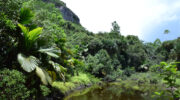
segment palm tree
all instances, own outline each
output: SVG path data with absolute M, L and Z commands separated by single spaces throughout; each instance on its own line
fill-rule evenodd
M 167 28 L 165 31 L 164 29 L 164 34 L 166 34 L 170 33 L 170 32 Z
M 52 83 L 52 80 L 49 75 L 47 71 L 46 73 L 46 70 L 38 66 L 40 62 L 39 59 L 34 56 L 25 57 L 27 56 L 23 55 L 25 54 L 19 53 L 17 59 L 18 57 L 18 61 L 21 65 L 21 66 L 24 70 L 25 71 L 30 73 L 31 72 L 35 70 L 36 70 L 37 77 L 38 76 L 39 76 L 41 80 L 43 83 L 43 84 L 47 85 Z M 21 24 L 19 24 L 17 25 L 21 28 L 23 36 L 24 36 L 25 48 L 30 52 L 29 50 L 31 49 L 33 45 L 40 36 L 41 32 L 42 34 L 42 28 L 39 27 L 30 31 L 29 30 L 28 28 Z M 40 50 L 34 52 L 37 52 L 47 54 L 49 56 L 55 58 L 59 58 L 60 54 L 61 54 L 61 50 L 57 47 L 50 47 L 52 48 L 42 49 L 38 49 Z M 65 76 L 64 76 L 67 69 L 57 63 L 55 63 L 52 61 L 50 61 L 49 64 L 51 64 L 56 72 L 57 72 L 64 81 L 65 83 Z
M 21 24 L 18 24 L 18 25 L 21 29 L 24 37 L 25 47 L 28 51 L 31 47 L 32 48 L 33 45 L 40 36 L 40 35 L 42 32 L 43 28 L 39 27 L 34 29 L 30 31 L 29 30 L 28 28 Z
M 25 51 L 21 50 L 21 52 L 17 54 L 17 59 L 21 66 L 23 70 L 29 73 L 33 72 L 33 70 L 40 79 L 41 79 L 42 83 L 46 85 L 50 84 L 51 86 L 52 80 L 47 71 L 42 67 L 40 67 L 40 63 L 41 61 L 35 56 L 33 55 L 37 54 L 41 54 L 41 53 L 45 54 L 51 58 L 51 57 L 55 58 L 59 58 L 61 54 L 61 52 L 60 48 L 56 47 L 52 47 L 43 49 L 39 47 L 35 48 L 37 49 L 32 51 L 33 46 L 37 43 L 36 42 L 40 37 L 43 30 L 43 28 L 42 27 L 38 27 L 34 29 L 30 30 L 29 28 L 22 24 L 27 24 L 32 21 L 33 13 L 27 8 L 22 8 L 21 11 L 20 15 L 21 17 L 20 22 L 18 25 L 20 28 L 22 32 L 23 39 L 24 39 L 23 43 L 19 43 L 21 44 L 25 44 L 21 46 L 24 46 Z M 52 61 L 51 62 L 50 60 L 49 65 L 52 65 L 54 69 L 60 76 L 64 81 L 65 83 L 65 76 L 64 76 L 67 69 L 62 66 L 59 64 Z M 28 55 L 30 56 L 25 56 Z

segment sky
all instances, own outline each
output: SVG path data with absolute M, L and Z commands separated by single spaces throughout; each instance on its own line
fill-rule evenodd
M 95 33 L 102 32 L 108 32 L 112 29 L 111 23 L 116 20 L 120 27 L 121 34 L 126 36 L 129 35 L 136 35 L 142 40 L 146 42 L 152 42 L 156 39 L 158 38 L 163 41 L 166 40 L 171 40 L 176 38 L 180 36 L 180 0 L 61 0 L 66 3 L 67 7 L 71 9 L 80 19 L 80 22 L 86 29 Z M 170 34 L 164 34 L 164 33 L 165 28 L 166 29 L 170 30 Z

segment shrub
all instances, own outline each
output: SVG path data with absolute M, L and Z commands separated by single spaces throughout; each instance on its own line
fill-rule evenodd
M 91 56 L 91 55 L 87 57 L 87 58 L 86 62 L 88 66 L 87 70 L 93 74 L 94 75 L 99 77 L 103 77 L 107 75 L 112 73 L 113 71 L 113 67 L 111 63 L 112 63 L 112 60 L 111 60 L 109 55 L 106 50 L 102 50 L 104 49 L 100 50 L 98 53 L 97 52 L 95 56 Z
M 41 93 L 42 91 L 43 96 L 46 96 L 50 94 L 51 92 L 51 91 L 48 87 L 44 85 L 40 85 Z
M 20 20 L 19 19 L 19 12 L 18 14 L 20 7 L 21 9 L 22 4 L 22 0 L 0 0 L 0 12 L 1 10 L 0 14 L 0 18 L 1 22 L 0 23 L 1 29 L 5 29 L 9 28 L 11 29 L 15 29 L 16 25 L 15 27 L 16 21 Z
M 1 70 L 0 73 L 0 91 L 1 89 L 0 94 L 0 100 L 12 100 L 25 99 L 29 97 L 30 95 L 30 91 L 26 88 L 25 83 L 25 77 L 26 79 L 25 75 L 22 75 L 24 74 L 16 70 L 3 69 L 5 70 Z
M 66 4 L 60 0 L 43 0 L 43 1 L 51 3 L 52 3 L 56 4 L 54 5 L 58 7 L 62 6 L 66 6 Z
M 69 79 L 68 82 L 64 82 L 66 83 L 58 81 L 54 82 L 53 82 L 52 86 L 60 90 L 61 90 L 61 92 L 65 94 L 66 93 L 76 88 L 77 87 L 81 86 L 82 85 L 86 85 L 94 83 L 96 83 L 100 82 L 100 80 L 92 75 L 87 73 L 79 73 L 79 75 L 78 76 L 74 76 Z
M 124 69 L 123 74 L 127 76 L 130 76 L 135 73 L 135 71 L 134 67 L 128 67 Z
M 76 84 L 87 84 L 99 82 L 99 80 L 92 75 L 90 74 L 85 73 L 87 74 L 81 73 L 80 72 L 78 76 L 75 76 L 71 77 L 70 81 Z
M 172 62 L 168 63 L 164 62 L 161 62 L 159 66 L 158 64 L 156 67 L 161 69 L 160 75 L 163 79 L 164 80 L 166 85 L 167 85 L 167 91 L 173 96 L 173 100 L 177 100 L 180 96 L 179 86 L 176 81 L 177 81 L 178 78 L 179 80 L 180 75 L 178 71 L 177 72 L 177 67 L 176 65 L 180 62 Z

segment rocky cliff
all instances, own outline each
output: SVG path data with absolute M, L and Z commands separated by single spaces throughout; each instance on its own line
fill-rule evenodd
M 65 6 L 62 6 L 59 8 L 62 14 L 64 19 L 68 21 L 70 21 L 77 24 L 80 24 L 80 21 L 77 15 L 70 10 L 70 9 Z
M 63 17 L 66 21 L 70 21 L 77 24 L 80 24 L 80 20 L 77 15 L 68 8 L 65 3 L 59 0 L 43 0 L 44 2 L 53 3 L 54 3 L 57 8 L 59 8 L 60 12 L 61 12 Z

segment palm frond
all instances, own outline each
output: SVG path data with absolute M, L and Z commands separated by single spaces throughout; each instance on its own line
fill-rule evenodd
M 18 24 L 18 25 L 21 29 L 23 33 L 23 34 L 25 37 L 26 39 L 28 37 L 29 29 L 23 25 L 22 24 Z
M 166 34 L 170 33 L 170 32 L 167 28 L 165 31 L 164 29 L 164 34 Z
M 43 28 L 39 27 L 34 29 L 28 33 L 28 39 L 34 42 L 35 40 L 39 38 L 39 37 L 42 32 Z
M 38 77 L 39 75 L 39 79 L 40 78 L 42 83 L 45 85 L 52 84 L 52 80 L 47 71 L 46 72 L 43 68 L 37 67 L 36 68 L 36 73 Z
M 20 53 L 19 52 L 17 59 L 18 57 L 18 61 L 23 69 L 27 72 L 32 72 L 34 69 L 35 71 L 35 69 L 38 65 L 39 64 L 39 60 L 35 57 L 33 56 L 25 57 L 25 55 L 24 55 Z
M 61 53 L 61 50 L 60 49 L 56 47 L 57 48 L 50 48 L 44 49 L 40 49 L 39 52 L 44 53 L 45 53 L 50 56 L 56 58 L 58 58 Z
M 18 24 L 18 25 L 21 29 L 23 33 L 23 35 L 25 39 L 25 48 L 28 49 L 32 47 L 35 42 L 40 36 L 40 35 L 42 32 L 43 28 L 39 27 L 34 29 L 30 31 L 29 30 L 28 28 L 21 24 Z
M 21 8 L 20 15 L 20 21 L 18 21 L 22 24 L 26 24 L 30 23 L 33 17 L 34 17 L 34 13 L 28 8 Z

